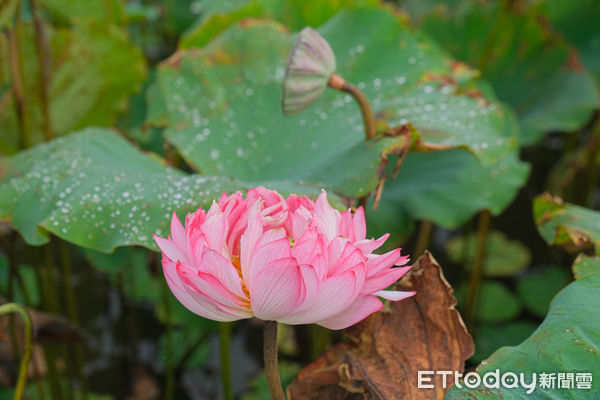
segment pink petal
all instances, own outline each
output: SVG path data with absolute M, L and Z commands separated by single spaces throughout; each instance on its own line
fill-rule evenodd
M 374 296 L 367 295 L 357 299 L 347 308 L 340 313 L 330 318 L 318 322 L 316 323 L 330 329 L 337 330 L 346 328 L 359 322 L 371 314 L 378 311 L 383 307 L 383 303 L 378 298 Z
M 171 223 L 171 232 L 172 240 L 175 242 L 176 246 L 182 250 L 186 250 L 186 235 L 185 230 L 181 222 L 177 216 L 175 211 L 173 211 Z
M 201 234 L 195 241 L 188 241 L 188 264 L 198 265 L 203 255 L 207 248 L 207 241 L 205 235 Z
M 331 240 L 337 236 L 339 223 L 341 218 L 339 212 L 331 207 L 327 200 L 326 193 L 323 189 L 316 202 L 314 211 L 315 217 L 312 222 L 316 225 L 320 232 L 325 234 L 328 240 Z
M 300 271 L 305 289 L 306 294 L 304 299 L 303 304 L 309 299 L 313 298 L 319 293 L 320 289 L 320 282 L 317 271 L 315 270 L 314 266 L 310 265 L 300 265 Z
M 372 277 L 368 277 L 364 283 L 360 293 L 370 294 L 387 288 L 398 280 L 407 273 L 406 272 L 412 267 L 407 267 L 393 268 L 378 275 Z
M 291 227 L 289 228 L 293 237 L 296 239 L 300 238 L 307 230 L 309 227 L 312 219 L 312 215 L 307 209 L 301 206 L 291 215 Z
M 312 264 L 312 262 L 317 256 L 320 252 L 320 248 L 315 245 L 315 240 L 306 240 L 300 243 L 296 243 L 291 249 L 292 256 L 296 259 L 299 264 Z
M 415 295 L 417 293 L 414 291 L 394 291 L 382 290 L 377 292 L 373 293 L 373 295 L 392 301 L 399 301 Z
M 289 241 L 283 228 L 269 230 L 264 233 L 256 244 L 254 251 L 250 259 L 249 265 L 244 269 L 244 264 L 242 264 L 242 268 L 244 279 L 248 287 L 252 286 L 256 278 L 260 273 L 270 263 L 275 260 L 291 257 L 291 250 Z
M 338 235 L 342 236 L 354 241 L 353 236 L 354 238 L 354 231 L 352 219 L 352 214 L 349 208 L 340 214 L 341 217 L 338 231 Z
M 185 256 L 182 251 L 178 248 L 172 240 L 163 238 L 153 235 L 154 239 L 161 250 L 170 260 L 175 262 L 180 260 L 187 261 Z
M 200 272 L 195 275 L 190 267 L 180 263 L 176 264 L 177 273 L 189 294 L 194 298 L 199 294 L 209 299 L 220 308 L 227 312 L 238 315 L 252 315 L 248 310 L 240 304 L 244 300 L 226 288 L 217 278 L 212 275 Z
M 343 252 L 342 253 L 332 269 L 330 269 L 330 275 L 335 274 L 340 274 L 344 272 L 357 264 L 362 263 L 366 261 L 363 253 L 349 242 L 347 242 Z
M 335 276 L 325 280 L 320 283 L 319 293 L 311 299 L 307 298 L 307 301 L 293 314 L 288 315 L 279 319 L 280 322 L 291 324 L 302 324 L 313 323 L 330 318 L 348 307 L 355 298 L 357 293 L 355 289 L 356 283 L 356 277 L 353 272 L 349 272 L 342 275 Z
M 216 313 L 219 313 L 223 321 L 231 321 L 253 317 L 251 310 L 242 307 L 232 308 L 219 303 L 200 292 L 186 285 L 186 290 L 189 296 L 195 303 L 210 306 L 210 310 Z
M 337 237 L 329 242 L 327 249 L 327 255 L 329 266 L 330 271 L 332 271 L 349 244 L 349 240 L 341 237 Z
M 185 219 L 185 223 L 186 231 L 188 231 L 188 235 L 189 233 L 190 228 L 199 227 L 204 221 L 206 216 L 206 212 L 201 208 L 192 213 L 188 214 L 187 214 Z
M 401 258 L 400 249 L 395 249 L 382 255 L 375 255 L 373 254 L 368 256 L 366 266 L 367 264 L 368 277 L 378 275 L 378 274 L 386 269 L 390 268 L 395 265 Z
M 314 204 L 311 200 L 304 196 L 299 197 L 298 195 L 291 194 L 286 201 L 286 203 L 290 212 L 295 212 L 299 207 L 303 207 L 310 212 L 310 211 L 314 210 Z
M 354 241 L 360 241 L 366 239 L 366 226 L 364 210 L 362 206 L 359 206 L 354 214 L 353 221 L 353 227 L 354 235 L 352 239 Z
M 276 320 L 292 312 L 299 304 L 303 302 L 306 294 L 306 290 L 303 283 L 301 274 L 298 266 L 293 258 L 287 258 L 273 261 L 257 275 L 256 281 L 250 291 L 251 303 L 252 309 L 256 317 L 265 320 Z
M 202 231 L 206 237 L 207 242 L 209 247 L 220 252 L 226 247 L 226 242 L 227 234 L 229 229 L 227 221 L 223 213 L 218 209 L 214 210 L 211 206 L 211 210 L 202 226 Z M 218 208 L 217 202 L 212 204 Z
M 207 249 L 203 255 L 199 266 L 199 270 L 204 273 L 210 274 L 218 279 L 220 283 L 224 285 L 228 290 L 240 297 L 245 297 L 242 287 L 242 281 L 236 269 L 232 263 L 215 250 Z
M 382 246 L 384 242 L 391 236 L 387 233 L 383 235 L 383 236 L 376 240 L 370 239 L 361 240 L 353 244 L 360 249 L 365 254 L 369 254 L 378 248 Z
M 256 245 L 263 233 L 263 225 L 259 215 L 261 205 L 260 200 L 257 200 L 251 207 L 249 211 L 248 222 L 247 227 L 240 240 L 240 259 L 242 272 L 245 277 L 249 276 L 250 260 L 254 253 Z
M 209 299 L 204 296 L 191 297 L 177 273 L 175 263 L 163 257 L 162 265 L 165 278 L 170 289 L 173 294 L 181 304 L 192 312 L 203 317 L 213 320 L 220 321 L 231 321 L 239 319 L 239 316 L 226 312 L 219 308 Z

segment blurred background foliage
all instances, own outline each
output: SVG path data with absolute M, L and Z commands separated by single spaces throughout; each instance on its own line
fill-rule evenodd
M 565 339 L 556 334 L 548 341 L 543 336 L 569 327 L 590 333 L 577 339 L 598 349 L 600 321 L 589 316 L 598 308 L 598 248 L 600 224 L 598 180 L 600 137 L 598 110 L 600 75 L 600 2 L 589 0 L 566 1 L 366 0 L 5 0 L 0 7 L 0 296 L 42 312 L 27 397 L 34 399 L 133 399 L 268 398 L 265 379 L 261 372 L 261 332 L 259 322 L 251 320 L 223 326 L 192 315 L 173 298 L 165 284 L 151 233 L 166 234 L 170 213 L 175 209 L 180 217 L 226 192 L 264 184 L 281 191 L 313 195 L 324 186 L 337 206 L 366 195 L 369 235 L 392 234 L 387 246 L 401 246 L 414 260 L 429 248 L 443 267 L 477 346 L 468 367 L 475 367 L 502 346 L 518 346 L 496 352 L 485 367 L 525 364 L 568 370 L 571 365 L 586 365 L 595 372 L 600 364 L 570 348 L 563 359 L 534 360 L 526 355 L 562 347 Z M 365 142 L 359 111 L 347 95 L 330 92 L 302 115 L 284 119 L 279 104 L 286 59 L 297 31 L 306 25 L 318 28 L 335 51 L 339 72 L 366 92 L 378 121 L 378 138 Z M 308 326 L 283 329 L 280 337 L 283 381 L 290 382 L 300 369 L 343 335 Z M 21 338 L 15 319 L 0 319 L 4 340 L 0 352 L 0 398 L 12 398 Z M 232 393 L 222 391 L 219 340 L 230 336 Z M 569 310 L 572 319 L 546 316 L 550 307 Z M 452 390 L 450 399 L 470 394 Z

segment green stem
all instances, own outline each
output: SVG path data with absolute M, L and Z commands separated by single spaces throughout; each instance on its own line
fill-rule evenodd
M 25 120 L 25 104 L 23 84 L 21 73 L 19 39 L 18 34 L 19 24 L 17 21 L 17 26 L 8 30 L 9 54 L 9 59 L 11 75 L 11 84 L 14 97 L 18 123 L 20 132 L 20 147 L 23 149 L 28 148 L 31 144 L 31 140 Z
M 42 273 L 43 285 L 44 305 L 47 310 L 56 314 L 60 314 L 60 307 L 57 295 L 54 289 L 55 288 L 54 265 L 52 249 L 51 244 L 46 244 L 44 248 L 43 272 Z M 56 366 L 57 353 L 55 348 L 51 345 L 45 345 L 44 351 L 47 367 L 51 394 L 53 400 L 59 400 L 63 399 L 63 395 L 61 387 L 59 383 L 59 375 Z
M 9 315 L 9 327 L 10 335 L 12 346 L 12 355 L 14 359 L 19 359 L 18 337 L 14 317 L 13 315 Z M 9 257 L 9 272 L 7 293 L 8 297 L 8 301 L 11 302 L 15 300 L 14 287 L 14 275 L 18 272 L 10 265 L 11 261 Z
M 474 328 L 472 326 L 474 317 L 476 301 L 478 295 L 479 289 L 483 274 L 483 268 L 486 252 L 487 239 L 490 227 L 491 217 L 489 210 L 483 210 L 479 216 L 476 251 L 468 289 L 465 310 L 465 322 L 470 331 Z
M 433 223 L 428 220 L 423 220 L 420 225 L 416 243 L 415 246 L 415 251 L 413 252 L 413 256 L 415 260 L 422 255 L 423 255 L 429 245 L 433 229 Z
M 59 245 L 61 257 L 61 264 L 64 281 L 65 289 L 65 295 L 67 306 L 68 314 L 70 319 L 77 324 L 79 324 L 79 320 L 77 307 L 74 293 L 73 288 L 71 284 L 71 275 L 72 271 L 71 266 L 70 256 L 68 247 L 65 241 L 59 240 Z
M 8 257 L 9 267 L 15 275 L 22 292 L 25 304 L 28 307 L 33 306 L 27 288 L 17 267 L 17 263 L 14 252 L 15 246 L 16 235 L 13 231 L 13 234 L 7 236 L 10 238 L 6 244 L 0 238 L 0 242 L 3 242 L 3 246 Z M 35 381 L 37 387 L 39 398 L 41 400 L 45 400 L 45 393 L 43 384 L 41 380 L 41 375 L 38 370 L 38 365 L 34 362 L 32 364 Z M 9 295 L 9 301 L 12 299 Z
M 65 290 L 64 291 L 69 319 L 79 326 L 79 319 L 77 305 L 74 292 L 71 281 L 72 272 L 70 255 L 68 246 L 66 242 L 62 240 L 59 241 L 59 246 L 61 258 L 61 264 Z M 88 388 L 87 381 L 83 373 L 84 355 L 83 349 L 79 343 L 76 343 L 74 348 L 75 356 L 75 374 L 81 386 L 81 397 L 85 400 L 88 398 Z
M 330 333 L 331 331 L 316 324 L 310 325 L 312 340 L 312 359 L 314 360 L 324 352 L 329 346 L 331 338 L 330 337 Z
M 587 146 L 587 157 L 585 169 L 586 184 L 587 186 L 585 203 L 582 203 L 589 208 L 594 208 L 594 195 L 597 188 L 598 174 L 597 158 L 600 151 L 600 116 L 593 126 Z
M 172 326 L 170 315 L 168 296 L 169 296 L 169 290 L 167 284 L 162 284 L 162 299 L 165 310 L 166 319 L 165 323 L 166 327 L 166 376 L 165 399 L 170 400 L 174 399 L 174 388 L 175 370 L 173 360 Z
M 231 368 L 230 354 L 231 338 L 231 328 L 232 324 L 227 322 L 221 322 L 219 325 L 220 352 L 221 376 L 224 395 L 224 400 L 232 400 L 234 399 L 232 387 Z
M 264 354 L 265 372 L 272 400 L 285 400 L 285 395 L 283 390 L 279 373 L 278 360 L 277 331 L 277 321 L 264 321 Z
M 182 371 L 186 366 L 189 361 L 195 353 L 205 341 L 209 334 L 205 333 L 200 336 L 200 338 L 185 350 L 184 354 L 176 366 L 176 371 Z
M 35 35 L 35 42 L 40 72 L 39 75 L 40 90 L 41 106 L 43 118 L 43 128 L 45 141 L 48 141 L 52 139 L 52 135 L 51 122 L 49 110 L 49 91 L 50 77 L 49 48 L 47 38 L 45 34 L 44 25 L 37 12 L 37 0 L 30 0 L 30 5 L 34 23 Z
M 24 354 L 21 360 L 17 384 L 14 395 L 14 400 L 18 400 L 22 399 L 25 386 L 27 381 L 29 361 L 30 361 L 32 350 L 32 325 L 31 320 L 25 308 L 22 306 L 15 303 L 7 303 L 0 306 L 0 315 L 11 313 L 16 313 L 20 315 L 24 322 L 25 334 L 25 339 Z

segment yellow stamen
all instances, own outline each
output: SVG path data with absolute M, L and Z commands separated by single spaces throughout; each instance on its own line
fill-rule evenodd
M 242 289 L 244 293 L 246 296 L 246 298 L 240 298 L 240 300 L 242 304 L 241 305 L 249 309 L 251 308 L 250 305 L 250 294 L 248 289 L 245 284 L 243 277 L 241 266 L 241 261 L 239 256 L 235 255 L 231 256 L 231 261 L 235 268 L 241 280 L 242 285 Z

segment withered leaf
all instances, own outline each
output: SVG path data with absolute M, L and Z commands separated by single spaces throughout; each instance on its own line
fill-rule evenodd
M 421 389 L 417 387 L 418 371 L 437 371 L 446 370 L 464 372 L 464 363 L 474 352 L 474 344 L 457 310 L 452 288 L 445 279 L 441 267 L 427 251 L 397 285 L 399 290 L 415 290 L 418 294 L 406 300 L 388 303 L 384 309 L 345 331 L 352 341 L 339 344 L 326 352 L 313 363 L 304 368 L 287 389 L 289 400 L 320 399 L 443 399 L 445 392 L 440 375 L 432 376 L 435 389 Z M 452 384 L 449 379 L 448 388 Z

